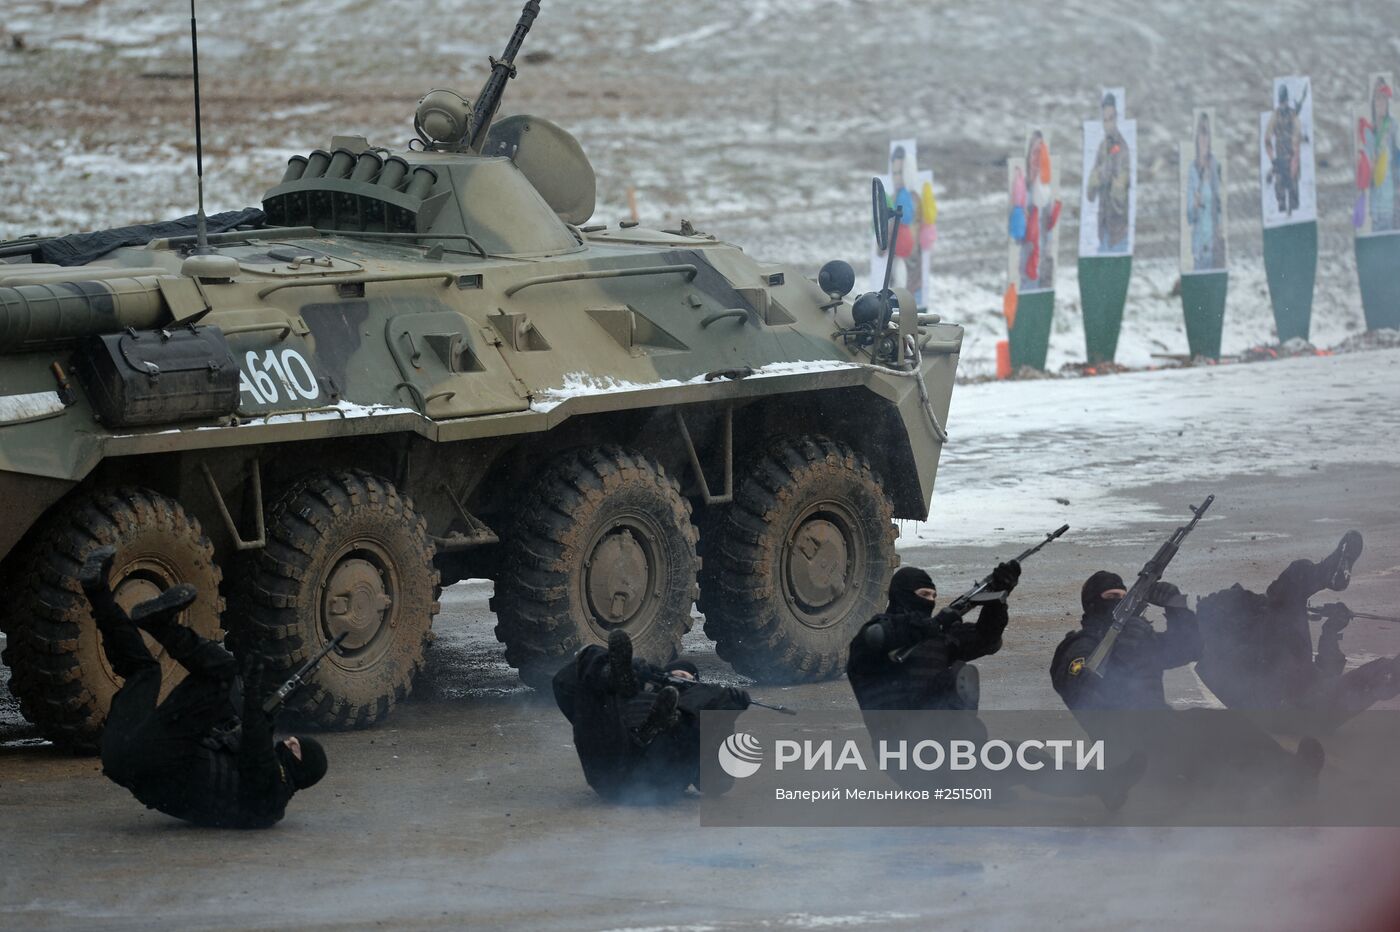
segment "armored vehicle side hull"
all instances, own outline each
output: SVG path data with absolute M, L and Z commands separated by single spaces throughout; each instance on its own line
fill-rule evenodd
M 444 90 L 425 96 L 417 121 L 424 146 L 394 153 L 352 136 L 293 160 L 257 210 L 222 219 L 207 241 L 154 229 L 0 244 L 0 570 L 12 596 L 0 610 L 13 691 L 47 736 L 73 747 L 92 747 L 119 679 L 108 668 L 75 574 L 89 552 L 108 543 L 119 549 L 112 582 L 119 599 L 133 604 L 176 582 L 195 582 L 202 594 L 184 620 L 287 673 L 338 637 L 345 638 L 288 708 L 320 726 L 364 726 L 379 720 L 410 690 L 423 661 L 440 587 L 471 576 L 495 581 L 496 636 L 527 683 L 542 684 L 577 648 L 624 628 L 642 657 L 661 663 L 677 652 L 697 599 L 720 655 L 745 675 L 782 682 L 836 675 L 854 627 L 879 608 L 895 557 L 893 519 L 927 516 L 963 330 L 896 307 L 892 290 L 855 301 L 693 230 L 580 227 L 595 203 L 594 175 L 575 139 L 548 121 L 522 115 L 489 125 L 513 67 L 506 56 L 476 106 Z M 529 3 L 509 47 L 517 49 L 538 7 Z

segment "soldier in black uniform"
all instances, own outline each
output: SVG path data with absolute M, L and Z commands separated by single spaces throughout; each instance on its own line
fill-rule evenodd
M 317 783 L 327 771 L 326 753 L 314 739 L 294 736 L 275 742 L 272 719 L 261 708 L 260 668 L 251 668 L 241 681 L 242 709 L 238 709 L 239 679 L 236 658 L 217 643 L 178 623 L 175 618 L 199 596 L 192 585 L 177 585 L 132 610 L 130 617 L 117 604 L 108 583 L 115 550 L 104 546 L 88 559 L 80 575 L 111 667 L 125 682 L 113 699 L 101 741 L 103 773 L 149 807 L 201 826 L 228 828 L 268 828 L 283 818 L 287 803 L 296 792 Z M 162 668 L 148 650 L 138 628 L 147 631 L 189 674 L 158 704 Z
M 888 609 L 863 626 L 851 643 L 847 673 L 873 741 L 890 746 L 933 738 L 946 742 L 965 739 L 979 745 L 991 737 L 985 724 L 976 713 L 980 699 L 979 673 L 971 661 L 998 652 L 1009 617 L 1006 600 L 1020 579 L 1020 564 L 1011 560 L 995 567 L 976 622 L 965 622 L 960 615 L 947 609 L 935 615 L 936 588 L 925 570 L 904 566 L 890 580 Z M 1017 786 L 1057 797 L 1098 796 L 1109 810 L 1120 808 L 1143 769 L 1137 758 L 1125 766 L 1112 767 L 1102 773 L 1057 772 L 1047 765 L 1038 771 L 923 772 L 916 769 L 890 771 L 892 780 L 909 789 L 935 789 L 948 783 L 984 786 L 998 793 Z M 897 711 L 934 711 L 951 713 L 936 718 L 889 715 Z
M 970 661 L 998 652 L 1008 620 L 1006 598 L 1019 581 L 1020 567 L 1014 560 L 997 565 L 976 623 L 965 622 L 957 613 L 947 610 L 933 615 L 937 590 L 927 571 L 912 567 L 902 567 L 891 577 L 888 608 L 865 624 L 851 642 L 847 670 L 848 678 L 862 710 L 976 710 L 980 699 L 979 674 Z
M 1185 794 L 1182 804 L 1187 805 L 1192 793 L 1210 791 L 1212 801 L 1232 798 L 1227 794 L 1240 793 L 1246 799 L 1261 791 L 1291 795 L 1312 793 L 1324 759 L 1324 749 L 1314 737 L 1303 737 L 1294 754 L 1285 750 L 1268 734 L 1241 719 L 1199 718 L 1209 710 L 1172 711 L 1164 691 L 1164 671 L 1200 660 L 1203 648 L 1200 627 L 1182 592 L 1173 584 L 1160 580 L 1149 589 L 1147 602 L 1165 609 L 1166 630 L 1158 631 L 1142 617 L 1127 620 L 1099 677 L 1084 666 L 1112 622 L 1113 610 L 1127 592 L 1123 579 L 1113 572 L 1098 571 L 1081 588 L 1082 628 L 1068 633 L 1054 652 L 1050 672 L 1053 686 L 1070 709 L 1090 733 L 1140 754 L 1140 766 L 1154 759 L 1153 769 L 1168 790 Z M 1134 718 L 1095 712 L 1169 712 Z
M 1350 530 L 1331 554 L 1319 563 L 1304 559 L 1293 561 L 1262 595 L 1237 585 L 1202 598 L 1197 608 L 1207 650 L 1195 669 L 1202 680 L 1228 708 L 1261 710 L 1287 709 L 1322 713 L 1327 723 L 1334 726 L 1379 701 L 1400 695 L 1400 658 L 1379 658 L 1345 673 L 1346 659 L 1340 648 L 1341 634 L 1352 616 L 1341 602 L 1323 607 L 1324 621 L 1314 649 L 1309 620 L 1308 599 L 1322 590 L 1343 591 L 1349 586 L 1351 570 L 1363 549 L 1362 535 Z
M 557 704 L 573 727 L 574 742 L 587 783 L 603 798 L 613 802 L 652 803 L 677 799 L 693 784 L 707 793 L 722 791 L 722 787 L 700 786 L 700 712 L 713 710 L 737 713 L 749 707 L 750 699 L 744 690 L 701 683 L 695 666 L 687 661 L 674 661 L 661 670 L 633 657 L 631 640 L 624 631 L 612 631 L 607 649 L 590 644 L 554 676 L 553 689 Z
M 1129 619 L 1116 641 L 1111 659 L 1099 677 L 1085 669 L 1085 664 L 1112 623 L 1113 609 L 1128 592 L 1120 575 L 1102 570 L 1089 577 L 1081 588 L 1081 629 L 1067 633 L 1053 655 L 1050 671 L 1053 687 L 1071 710 L 1127 710 L 1168 709 L 1163 684 L 1164 671 L 1193 662 L 1201 656 L 1201 639 L 1195 614 L 1188 609 L 1186 598 L 1175 585 L 1161 580 L 1148 592 L 1148 602 L 1166 610 L 1166 631 L 1158 632 L 1142 617 Z

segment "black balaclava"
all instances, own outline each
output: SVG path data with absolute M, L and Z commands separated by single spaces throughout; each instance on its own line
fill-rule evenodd
M 327 756 L 321 744 L 313 738 L 298 736 L 302 755 L 300 761 L 284 742 L 278 742 L 275 749 L 279 760 L 292 783 L 298 790 L 308 788 L 321 780 L 328 768 Z
M 927 617 L 931 615 L 935 606 L 935 602 L 927 601 L 915 595 L 916 590 L 923 588 L 934 588 L 934 582 L 925 570 L 914 567 L 902 567 L 893 575 L 889 587 L 889 603 L 886 614 L 914 613 Z
M 1118 574 L 1101 570 L 1090 576 L 1083 585 L 1081 592 L 1081 604 L 1086 615 L 1096 615 L 1106 612 L 1111 612 L 1116 602 L 1101 599 L 1102 593 L 1115 589 L 1126 589 L 1123 579 Z
M 670 672 L 684 672 L 688 673 L 698 681 L 699 677 L 699 672 L 697 667 L 694 663 L 684 660 L 677 660 L 667 665 L 666 669 Z

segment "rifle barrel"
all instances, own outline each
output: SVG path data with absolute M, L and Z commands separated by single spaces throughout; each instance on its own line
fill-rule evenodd
M 1110 658 L 1118 637 L 1128 620 L 1139 615 L 1146 602 L 1146 595 L 1151 585 L 1159 580 L 1185 540 L 1215 499 L 1214 494 L 1209 494 L 1200 506 L 1190 506 L 1193 516 L 1185 525 L 1178 527 L 1144 566 L 1128 593 L 1114 610 L 1112 623 L 1086 661 L 1085 667 L 1091 675 L 1103 677 L 1103 667 Z
M 1032 547 L 1029 548 L 1015 559 L 1018 563 L 1038 552 L 1050 543 L 1064 534 L 1070 529 L 1070 525 L 1066 523 L 1052 533 L 1047 534 L 1045 539 Z
M 279 687 L 263 704 L 264 712 L 270 714 L 301 686 L 308 675 L 333 651 L 337 651 L 348 635 L 348 632 L 342 632 L 320 650 L 316 655 L 309 659 L 285 681 Z

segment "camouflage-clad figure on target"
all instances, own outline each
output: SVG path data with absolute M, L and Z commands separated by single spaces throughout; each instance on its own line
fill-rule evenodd
M 1101 108 L 1104 137 L 1096 152 L 1094 164 L 1086 184 L 1088 201 L 1097 203 L 1097 224 L 1100 254 L 1127 253 L 1130 233 L 1129 214 L 1132 156 L 1127 143 L 1118 126 L 1118 107 L 1114 93 L 1106 93 L 1102 99 Z
M 1287 84 L 1279 83 L 1278 104 L 1265 128 L 1264 143 L 1270 166 L 1268 179 L 1273 185 L 1279 214 L 1290 215 L 1300 204 L 1301 149 L 1305 139 L 1300 115 L 1304 100 L 1300 99 L 1297 105 L 1290 105 Z

